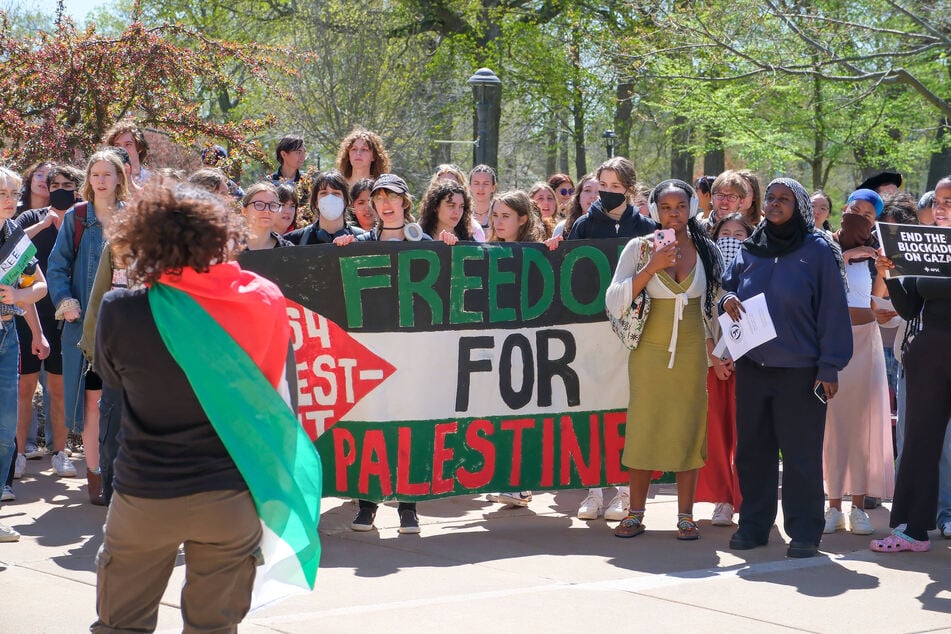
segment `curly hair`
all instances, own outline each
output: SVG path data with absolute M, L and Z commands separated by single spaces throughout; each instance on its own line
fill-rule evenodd
M 116 139 L 124 133 L 131 133 L 136 146 L 137 153 L 140 163 L 144 161 L 148 154 L 149 145 L 142 131 L 133 119 L 123 119 L 116 123 L 105 132 L 103 139 L 103 145 L 110 146 L 116 146 Z
M 462 241 L 472 241 L 472 201 L 467 187 L 452 180 L 440 180 L 431 185 L 427 190 L 422 199 L 419 208 L 419 223 L 422 231 L 435 239 L 439 237 L 433 234 L 438 226 L 438 212 L 441 202 L 454 195 L 462 196 L 463 210 L 461 218 L 454 228 L 454 233 Z
M 368 145 L 373 153 L 374 157 L 370 167 L 370 176 L 375 179 L 382 173 L 389 173 L 391 169 L 390 159 L 380 136 L 373 132 L 357 126 L 341 142 L 336 161 L 336 169 L 348 180 L 353 176 L 353 168 L 349 158 L 349 150 L 358 139 L 364 140 Z
M 515 211 L 519 218 L 526 217 L 527 221 L 519 229 L 518 234 L 513 242 L 540 242 L 544 240 L 544 230 L 541 225 L 541 213 L 536 202 L 530 198 L 526 192 L 519 190 L 511 190 L 496 197 L 493 202 L 493 214 L 497 208 L 496 203 L 504 205 Z M 494 222 L 492 224 L 491 235 L 488 241 L 493 242 L 500 241 L 495 232 Z
M 128 275 L 132 283 L 153 284 L 164 273 L 179 273 L 187 267 L 204 273 L 214 264 L 228 261 L 246 243 L 246 232 L 240 215 L 234 214 L 223 200 L 207 191 L 190 186 L 153 178 L 129 206 L 126 213 L 117 215 L 109 230 L 109 240 L 114 252 L 124 254 L 120 263 L 128 266 Z
M 893 222 L 899 224 L 918 224 L 917 209 L 917 200 L 909 194 L 903 191 L 900 191 L 883 197 L 884 207 L 879 219 L 884 222 Z

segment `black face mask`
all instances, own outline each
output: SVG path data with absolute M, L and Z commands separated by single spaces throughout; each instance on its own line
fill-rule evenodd
M 600 190 L 599 193 L 599 197 L 603 210 L 607 213 L 628 202 L 624 193 L 619 193 Z
M 59 211 L 66 211 L 72 207 L 76 201 L 76 194 L 75 190 L 58 189 L 50 191 L 50 206 Z

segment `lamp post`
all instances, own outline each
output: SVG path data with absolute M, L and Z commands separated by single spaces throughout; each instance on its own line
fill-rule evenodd
M 603 133 L 603 137 L 605 142 L 606 154 L 609 159 L 614 157 L 616 135 L 614 131 L 609 129 Z
M 489 68 L 479 68 L 466 82 L 472 88 L 476 106 L 476 141 L 473 158 L 475 164 L 486 164 L 497 170 L 500 108 L 501 80 Z

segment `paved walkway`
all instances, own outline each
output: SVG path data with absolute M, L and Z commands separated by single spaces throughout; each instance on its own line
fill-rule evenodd
M 702 540 L 688 544 L 675 541 L 675 492 L 672 485 L 654 485 L 647 515 L 648 533 L 629 541 L 615 538 L 604 520 L 586 522 L 571 518 L 584 493 L 571 491 L 538 494 L 528 509 L 505 509 L 473 496 L 420 503 L 422 535 L 398 536 L 396 508 L 382 507 L 377 517 L 378 532 L 356 533 L 348 529 L 354 508 L 348 499 L 325 498 L 321 525 L 323 556 L 315 593 L 291 599 L 246 619 L 242 633 L 374 632 L 423 634 L 518 632 L 575 633 L 587 631 L 704 632 L 951 632 L 951 540 L 934 539 L 932 553 L 882 555 L 869 552 L 867 538 L 841 533 L 824 538 L 821 557 L 805 560 L 786 560 L 782 533 L 775 528 L 768 547 L 733 553 L 726 546 L 732 530 L 701 522 Z M 85 632 L 95 617 L 94 559 L 106 510 L 87 504 L 83 479 L 55 478 L 46 459 L 29 461 L 26 475 L 14 485 L 20 500 L 0 508 L 0 522 L 13 526 L 24 535 L 18 543 L 0 544 L 0 633 Z M 160 611 L 159 632 L 181 631 L 178 602 L 183 566 L 177 566 Z M 887 533 L 887 508 L 870 512 L 878 537 Z M 713 505 L 697 504 L 697 517 L 709 517 Z

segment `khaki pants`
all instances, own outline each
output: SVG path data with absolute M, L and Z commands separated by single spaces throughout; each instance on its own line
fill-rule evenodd
M 252 498 L 247 491 L 212 491 L 177 498 L 153 499 L 129 496 L 116 492 L 108 509 L 103 543 L 97 556 L 97 620 L 90 628 L 92 632 L 153 632 L 156 626 L 159 604 L 175 564 L 180 544 L 184 544 L 185 582 L 180 599 L 185 633 L 233 633 L 249 609 L 261 528 Z

